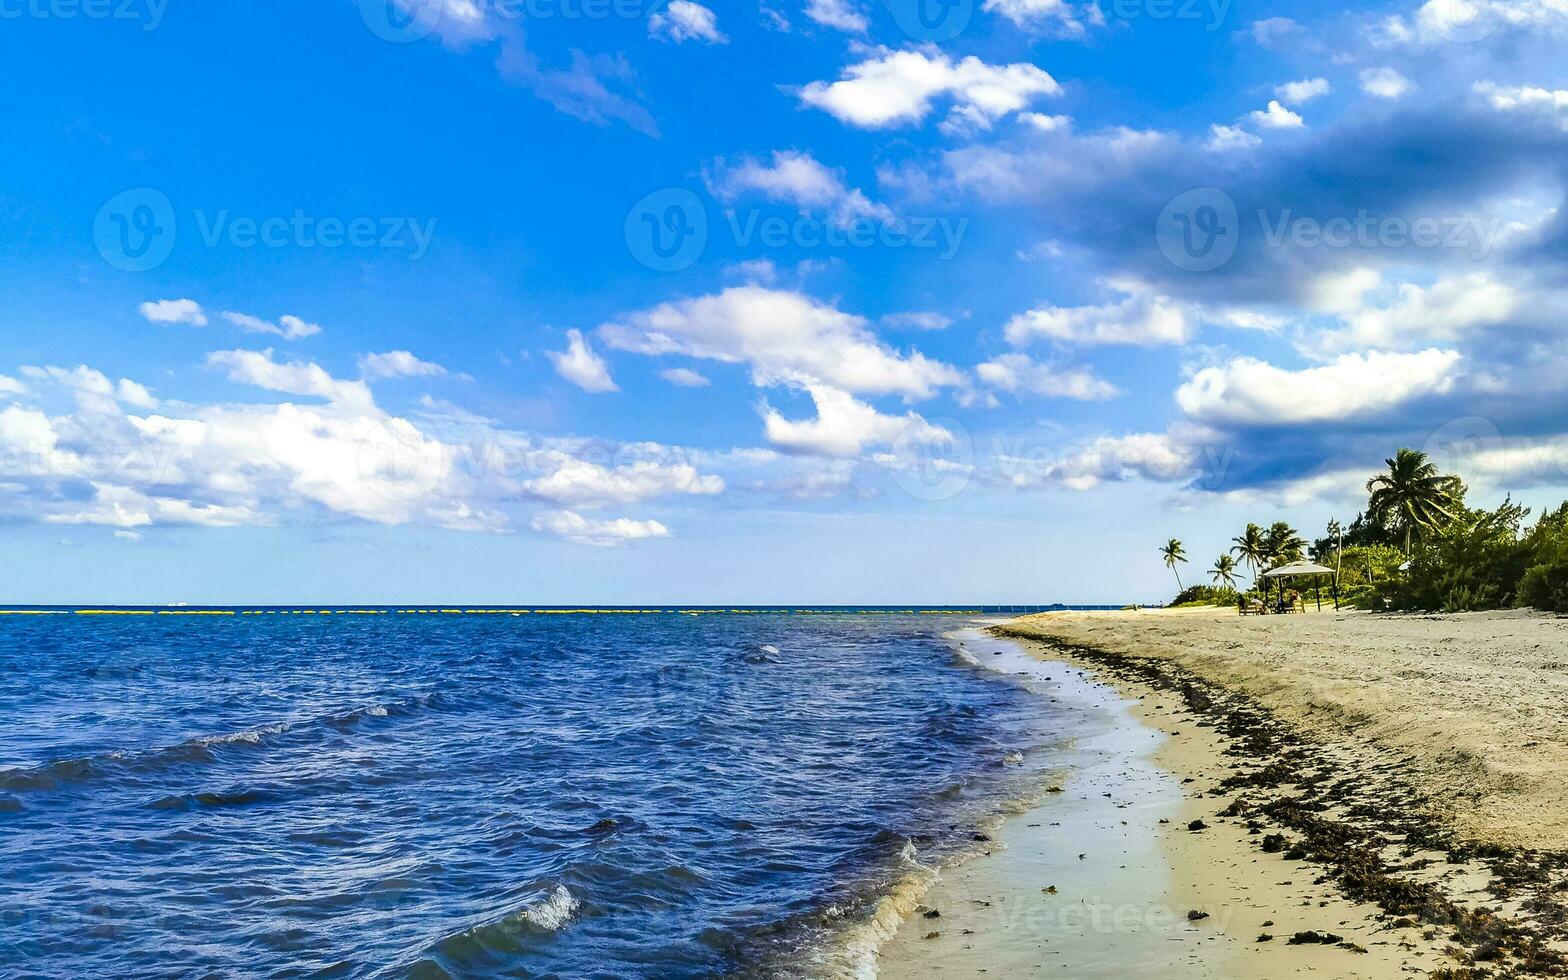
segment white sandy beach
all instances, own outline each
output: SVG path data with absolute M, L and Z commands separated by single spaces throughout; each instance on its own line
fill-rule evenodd
M 1108 703 L 1124 720 L 1113 735 L 1079 747 L 1087 760 L 1043 804 L 1003 822 L 991 854 L 945 871 L 879 958 L 879 974 L 886 978 L 991 975 L 1174 977 L 1396 977 L 1459 965 L 1450 928 L 1392 915 L 1372 901 L 1351 901 L 1318 863 L 1260 851 L 1259 835 L 1276 830 L 1293 842 L 1292 830 L 1219 814 L 1237 793 L 1218 784 L 1241 769 L 1207 713 L 1192 710 L 1172 693 L 1106 669 L 1120 658 L 1199 679 L 1234 693 L 1313 740 L 1314 750 L 1374 799 L 1389 778 L 1422 803 L 1421 817 L 1465 842 L 1560 849 L 1568 823 L 1568 724 L 1560 710 L 1568 690 L 1568 622 L 1521 612 L 1428 617 L 1383 617 L 1354 613 L 1242 619 L 1229 610 L 1051 614 L 1014 621 L 1003 630 L 1028 648 L 1046 673 L 1061 675 L 1064 661 L 1121 692 Z M 1552 917 L 1526 910 L 1527 895 L 1498 885 L 1491 865 L 1393 848 L 1390 879 L 1431 885 L 1461 910 L 1494 910 L 1531 929 Z M 1304 929 L 1332 933 L 1342 944 L 1291 944 L 1288 938 Z M 1059 641 L 1110 657 L 1100 661 L 1054 645 Z M 1240 795 L 1255 803 L 1281 797 L 1261 790 Z M 1189 923 L 1188 910 L 1208 915 Z

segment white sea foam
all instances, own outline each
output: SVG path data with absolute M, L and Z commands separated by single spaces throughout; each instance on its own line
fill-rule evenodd
M 548 897 L 525 908 L 519 913 L 519 917 L 542 929 L 553 932 L 559 930 L 571 921 L 581 907 L 580 901 L 563 885 L 557 885 Z
M 777 655 L 781 653 L 780 649 L 776 646 L 771 644 L 764 644 L 759 647 L 761 652 L 771 655 Z

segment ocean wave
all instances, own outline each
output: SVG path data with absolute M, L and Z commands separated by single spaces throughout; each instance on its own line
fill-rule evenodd
M 0 792 L 40 792 L 57 790 L 66 785 L 110 778 L 119 774 L 149 774 L 185 765 L 212 763 L 224 749 L 263 747 L 280 736 L 313 729 L 350 730 L 366 720 L 404 716 L 443 706 L 442 695 L 437 691 L 298 721 L 281 721 L 234 732 L 192 737 L 176 744 L 142 750 L 120 750 L 56 760 L 37 766 L 0 770 Z
M 459 966 L 482 962 L 494 956 L 510 956 L 526 950 L 537 939 L 558 933 L 577 917 L 582 907 L 580 900 L 564 885 L 557 884 L 548 893 L 501 918 L 443 938 L 434 944 L 430 952 L 437 960 Z

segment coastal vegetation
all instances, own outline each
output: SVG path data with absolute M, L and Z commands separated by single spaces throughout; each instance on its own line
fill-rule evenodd
M 1183 587 L 1172 605 L 1229 605 L 1263 596 L 1264 573 L 1307 557 L 1334 571 L 1332 588 L 1342 604 L 1372 609 L 1462 611 L 1524 607 L 1568 614 L 1568 501 L 1530 523 L 1530 510 L 1509 498 L 1492 509 L 1468 506 L 1466 486 L 1459 475 L 1443 473 L 1424 453 L 1402 448 L 1367 483 L 1368 503 L 1348 527 L 1331 520 L 1323 537 L 1309 544 L 1289 523 L 1249 524 L 1212 567 L 1213 586 Z M 1168 568 L 1187 560 L 1180 541 L 1172 540 L 1161 550 Z M 1236 574 L 1243 566 L 1252 579 L 1246 590 L 1237 589 Z

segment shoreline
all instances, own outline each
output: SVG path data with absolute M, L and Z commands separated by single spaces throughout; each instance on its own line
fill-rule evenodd
M 1120 815 L 1142 838 L 1119 842 L 1132 867 L 1171 883 L 1155 898 L 1150 880 L 1125 916 L 1143 926 L 1102 932 L 1055 917 L 1012 916 L 1013 928 L 989 926 L 962 906 L 990 909 L 1007 900 L 1058 910 L 1064 900 L 1099 901 L 1020 874 L 1070 846 L 1059 823 L 1105 788 L 1071 776 L 1060 794 L 1004 822 L 997 835 L 1001 848 L 943 872 L 878 959 L 884 978 L 1031 972 L 1076 976 L 1169 976 L 1187 976 L 1248 977 L 1308 973 L 1340 977 L 1563 975 L 1568 857 L 1560 851 L 1496 844 L 1458 831 L 1474 822 L 1444 818 L 1462 785 L 1435 794 L 1424 769 L 1357 732 L 1376 722 L 1326 703 L 1325 689 L 1343 695 L 1367 684 L 1338 674 L 1336 684 L 1261 675 L 1234 653 L 1250 637 L 1234 637 L 1237 616 L 1143 611 L 1136 613 L 1052 614 L 1010 621 L 987 631 L 1000 642 L 1017 643 L 1044 665 L 1066 665 L 1120 694 L 1129 724 L 1160 734 L 1144 757 L 1178 786 L 1179 816 L 1152 817 L 1149 786 L 1121 801 Z M 1144 973 L 1133 950 L 1150 935 L 1150 909 L 1162 919 L 1167 960 Z M 1066 952 L 1088 937 L 1113 962 L 1100 972 L 1087 960 L 1064 972 Z M 1376 619 L 1380 633 L 1417 621 Z M 1307 931 L 1333 942 L 1290 942 Z M 1158 841 L 1159 862 L 1149 862 L 1147 840 Z M 1495 617 L 1510 634 L 1518 630 L 1514 617 Z M 1537 628 L 1555 631 L 1555 621 L 1537 619 Z M 1114 844 L 1099 825 L 1097 843 Z M 1189 925 L 1186 910 L 1207 914 Z

